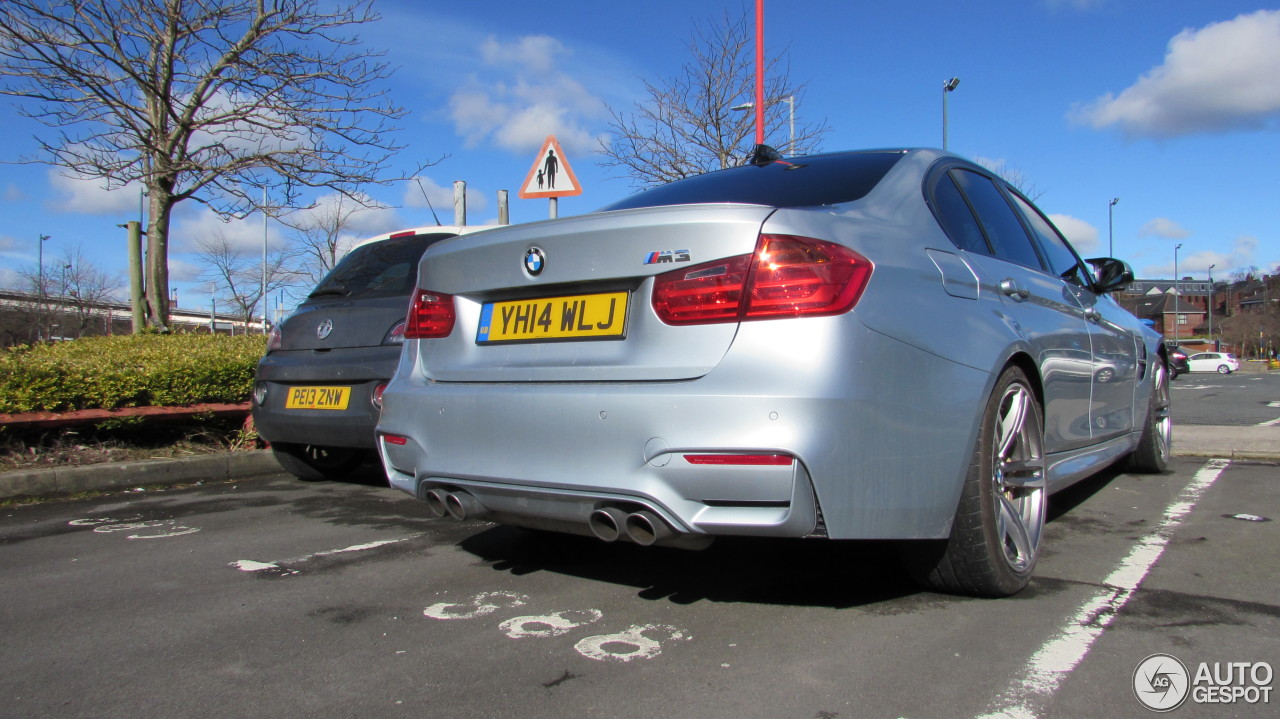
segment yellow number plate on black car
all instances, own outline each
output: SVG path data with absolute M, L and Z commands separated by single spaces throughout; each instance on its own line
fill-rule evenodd
M 285 405 L 285 409 L 304 409 L 347 410 L 350 394 L 350 387 L 342 386 L 312 387 L 304 386 L 289 387 Z
M 476 343 L 522 342 L 586 338 L 621 338 L 625 336 L 625 322 L 629 296 L 627 292 L 606 293 L 487 303 L 483 305 Z

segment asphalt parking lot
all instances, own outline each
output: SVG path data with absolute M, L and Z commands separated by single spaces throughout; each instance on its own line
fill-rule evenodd
M 1171 473 L 1154 477 L 1106 473 L 1056 496 L 1044 555 L 1031 588 L 1009 600 L 980 600 L 921 592 L 902 576 L 887 545 L 813 541 L 723 540 L 704 552 L 643 548 L 428 517 L 422 504 L 376 483 L 304 483 L 280 474 L 232 483 L 0 509 L 0 634 L 0 692 L 10 717 L 166 716 L 413 716 L 984 717 L 1145 716 L 1132 684 L 1139 663 L 1156 653 L 1176 657 L 1193 673 L 1201 666 L 1280 664 L 1280 607 L 1272 564 L 1280 514 L 1275 464 L 1179 457 Z M 1229 704 L 1187 701 L 1177 712 L 1186 716 L 1273 716 L 1274 707 L 1241 698 Z

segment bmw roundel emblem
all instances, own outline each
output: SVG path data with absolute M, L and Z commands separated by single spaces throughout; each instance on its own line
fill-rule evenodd
M 545 265 L 545 254 L 539 247 L 531 247 L 524 255 L 524 266 L 527 272 L 532 276 L 538 276 L 542 271 Z
M 324 340 L 330 335 L 333 330 L 333 323 L 331 319 L 325 319 L 317 326 L 316 335 L 319 339 Z

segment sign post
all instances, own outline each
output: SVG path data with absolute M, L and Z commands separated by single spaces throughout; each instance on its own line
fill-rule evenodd
M 554 136 L 548 136 L 533 163 L 527 176 L 518 193 L 520 199 L 549 198 L 549 217 L 553 219 L 558 216 L 558 197 L 582 195 L 582 189 L 558 142 Z

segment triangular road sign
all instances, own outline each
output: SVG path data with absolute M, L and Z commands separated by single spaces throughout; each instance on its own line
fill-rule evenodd
M 518 197 L 523 199 L 574 196 L 582 194 L 582 189 L 561 148 L 554 136 L 548 136 L 541 150 L 535 159 L 527 177 L 518 193 Z

